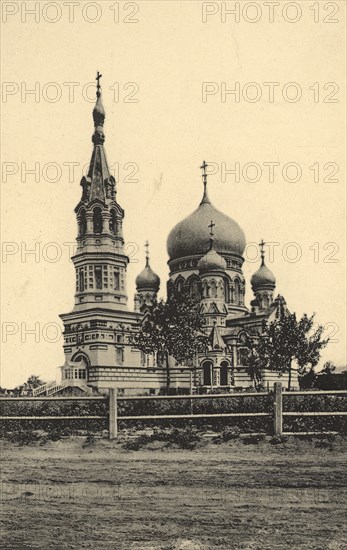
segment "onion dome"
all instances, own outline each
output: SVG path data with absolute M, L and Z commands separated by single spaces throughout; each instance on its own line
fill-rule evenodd
M 154 273 L 149 264 L 148 243 L 146 243 L 147 252 L 146 253 L 146 263 L 145 267 L 141 273 L 137 276 L 135 282 L 137 291 L 145 290 L 149 290 L 157 292 L 160 286 L 160 278 Z
M 105 118 L 105 112 L 104 107 L 102 101 L 100 92 L 97 92 L 97 98 L 96 103 L 93 110 L 93 115 L 94 125 L 97 126 L 103 126 Z
M 260 244 L 261 248 L 261 265 L 259 269 L 252 275 L 251 280 L 251 285 L 254 292 L 262 288 L 269 288 L 274 289 L 276 284 L 276 280 L 274 275 L 269 268 L 265 265 L 264 256 L 264 246 L 265 244 L 262 240 Z
M 212 232 L 211 231 L 210 246 L 210 250 L 199 260 L 198 265 L 199 273 L 202 274 L 210 272 L 220 271 L 224 272 L 226 270 L 227 266 L 225 259 L 214 249 L 214 241 Z M 215 225 L 211 221 L 211 226 Z
M 207 194 L 206 175 L 204 173 L 204 194 L 201 202 L 198 208 L 187 217 L 178 223 L 170 232 L 167 241 L 167 249 L 170 260 L 174 260 L 183 257 L 203 254 L 208 246 L 208 239 L 206 235 L 205 230 L 212 218 L 218 229 L 216 233 L 214 241 L 216 250 L 220 253 L 228 253 L 242 256 L 245 248 L 246 242 L 244 233 L 236 221 L 226 215 L 213 206 Z M 208 166 L 204 162 L 203 167 Z

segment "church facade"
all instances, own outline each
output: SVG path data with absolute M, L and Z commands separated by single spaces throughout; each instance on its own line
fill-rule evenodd
M 127 393 L 157 393 L 166 387 L 166 372 L 157 356 L 142 353 L 131 343 L 144 313 L 156 300 L 160 285 L 159 277 L 151 270 L 147 248 L 145 267 L 136 279 L 136 290 L 133 309 L 128 303 L 127 268 L 129 260 L 124 251 L 123 221 L 124 211 L 117 200 L 117 185 L 109 170 L 104 147 L 105 136 L 104 129 L 105 113 L 98 79 L 96 104 L 93 111 L 94 131 L 92 138 L 93 150 L 88 173 L 81 181 L 82 193 L 81 200 L 75 209 L 78 231 L 76 252 L 72 258 L 76 275 L 74 307 L 71 312 L 60 315 L 64 325 L 64 345 L 65 363 L 60 369 L 61 384 L 72 385 L 78 380 L 83 385 L 103 391 L 113 386 Z M 275 278 L 265 264 L 263 242 L 261 249 L 261 265 L 250 281 L 255 297 L 248 308 L 245 302 L 245 280 L 242 269 L 246 240 L 243 230 L 234 220 L 215 208 L 208 196 L 206 162 L 202 164 L 204 186 L 202 199 L 197 209 L 173 228 L 167 239 L 169 275 L 167 286 L 168 297 L 174 291 L 187 291 L 191 297 L 199 302 L 210 344 L 207 354 L 199 356 L 190 365 L 178 365 L 171 360 L 171 385 L 173 390 L 189 391 L 202 388 L 206 391 L 217 388 L 249 387 L 252 383 L 247 371 L 247 348 L 245 344 L 248 338 L 257 339 L 261 335 L 263 323 L 273 320 L 285 303 L 283 297 L 274 298 Z M 275 373 L 263 372 L 262 383 L 269 386 L 279 379 Z

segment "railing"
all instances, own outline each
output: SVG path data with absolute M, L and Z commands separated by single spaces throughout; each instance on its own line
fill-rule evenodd
M 47 383 L 40 386 L 32 390 L 33 397 L 43 394 L 49 395 L 58 391 L 63 388 L 67 386 L 67 381 L 65 380 L 60 383 L 52 382 Z
M 38 395 L 44 394 L 47 396 L 53 395 L 62 389 L 69 386 L 76 387 L 80 387 L 84 391 L 90 393 L 90 388 L 88 387 L 83 379 L 66 379 L 59 383 L 55 382 L 50 382 L 33 389 L 32 391 L 33 397 L 40 396 Z
M 46 392 L 47 391 L 47 387 L 49 387 L 50 383 L 46 383 L 33 389 L 32 392 L 33 396 L 36 396 Z
M 250 392 L 226 394 L 189 395 L 155 396 L 139 396 L 129 397 L 117 395 L 117 389 L 111 388 L 109 392 L 109 397 L 99 396 L 62 396 L 48 397 L 44 396 L 24 397 L 0 397 L 0 401 L 94 401 L 108 401 L 108 415 L 40 416 L 1 416 L 0 420 L 42 420 L 109 420 L 109 439 L 116 439 L 118 435 L 118 425 L 120 421 L 173 420 L 178 419 L 227 418 L 264 417 L 273 418 L 273 434 L 278 435 L 289 435 L 295 432 L 283 432 L 283 418 L 293 416 L 304 417 L 343 416 L 347 415 L 346 411 L 283 411 L 283 399 L 290 396 L 329 395 L 347 396 L 347 390 L 292 392 L 283 392 L 281 383 L 275 383 L 273 392 Z M 252 397 L 260 398 L 269 396 L 273 396 L 273 410 L 268 412 L 199 413 L 195 414 L 193 408 L 194 400 L 217 400 L 223 398 L 231 399 L 235 398 Z M 139 415 L 118 415 L 118 402 L 129 401 L 178 400 L 190 400 L 190 414 Z M 308 433 L 320 433 L 318 432 L 304 432 Z

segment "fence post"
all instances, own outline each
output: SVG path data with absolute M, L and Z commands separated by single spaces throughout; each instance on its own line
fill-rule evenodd
M 282 398 L 282 382 L 275 382 L 274 385 L 274 431 L 275 435 L 281 436 L 283 429 L 283 421 Z
M 116 439 L 118 434 L 117 417 L 117 392 L 118 390 L 114 388 L 110 388 L 109 391 L 109 439 L 111 440 Z

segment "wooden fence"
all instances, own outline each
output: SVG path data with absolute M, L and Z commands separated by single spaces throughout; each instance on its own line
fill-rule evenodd
M 218 418 L 267 417 L 273 419 L 273 435 L 288 435 L 301 432 L 283 432 L 283 417 L 290 416 L 303 417 L 346 416 L 347 412 L 343 411 L 283 411 L 283 400 L 288 396 L 328 395 L 347 396 L 347 390 L 327 390 L 296 392 L 282 392 L 282 383 L 276 382 L 274 386 L 274 392 L 249 392 L 221 394 L 190 395 L 154 396 L 138 396 L 130 397 L 117 395 L 117 389 L 111 388 L 108 397 L 94 396 L 79 397 L 73 396 L 43 397 L 20 397 L 12 398 L 0 397 L 0 401 L 44 401 L 48 402 L 55 401 L 108 401 L 108 415 L 44 416 L 0 416 L 0 421 L 13 420 L 38 420 L 108 420 L 110 439 L 116 439 L 118 435 L 118 421 L 161 420 Z M 260 398 L 273 395 L 273 410 L 269 412 L 244 412 L 222 413 L 208 413 L 194 414 L 193 400 L 212 400 L 251 397 Z M 190 400 L 190 414 L 141 415 L 137 416 L 118 415 L 118 402 L 127 401 L 137 401 L 178 400 Z M 321 432 L 304 432 L 312 434 Z

